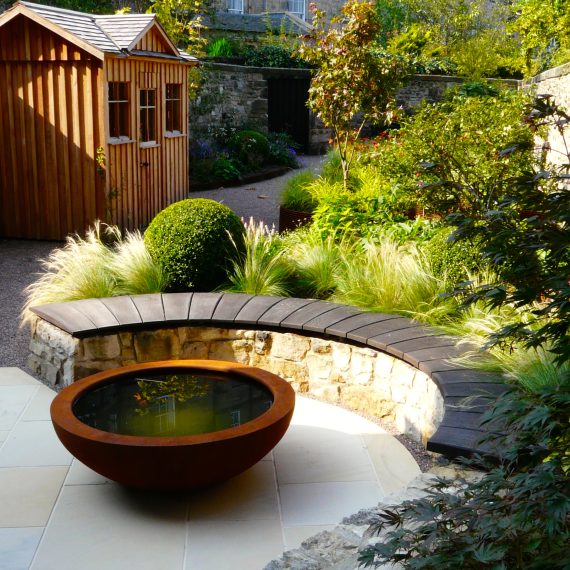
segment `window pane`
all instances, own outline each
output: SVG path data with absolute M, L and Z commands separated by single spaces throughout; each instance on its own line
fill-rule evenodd
M 140 120 L 140 142 L 150 142 L 156 140 L 156 90 L 146 89 L 148 90 L 140 90 L 140 95 L 139 99 L 140 103 L 140 110 L 139 114 Z
M 166 87 L 165 110 L 166 116 L 166 132 L 182 132 L 181 119 L 181 84 L 167 84 Z
M 111 138 L 130 137 L 129 116 L 129 105 L 128 94 L 129 84 L 125 82 L 110 82 L 108 86 L 109 130 L 109 134 Z

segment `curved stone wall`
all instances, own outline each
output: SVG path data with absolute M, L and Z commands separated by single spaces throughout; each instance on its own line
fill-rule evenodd
M 34 371 L 53 384 L 67 385 L 78 379 L 98 371 L 134 363 L 171 359 L 219 359 L 257 366 L 275 373 L 289 381 L 297 392 L 309 394 L 329 402 L 345 404 L 353 409 L 393 420 L 401 432 L 425 444 L 441 422 L 444 411 L 443 397 L 435 384 L 426 374 L 403 361 L 383 352 L 336 341 L 289 333 L 194 326 L 123 332 L 79 339 L 40 319 L 33 330 L 29 363 Z

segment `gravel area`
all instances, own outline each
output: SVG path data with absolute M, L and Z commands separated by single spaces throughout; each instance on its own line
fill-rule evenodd
M 29 334 L 27 327 L 20 327 L 20 314 L 24 300 L 24 288 L 32 282 L 41 268 L 40 260 L 46 258 L 52 249 L 61 246 L 60 242 L 4 239 L 0 239 L 0 367 L 18 367 L 31 373 L 26 364 L 28 352 Z M 279 208 L 279 197 L 285 182 L 300 171 L 296 170 L 279 177 L 254 184 L 192 193 L 191 197 L 195 198 L 199 197 L 210 198 L 224 203 L 246 221 L 252 216 L 256 222 L 263 220 L 267 226 L 278 226 Z M 427 453 L 421 445 L 398 433 L 393 424 L 372 417 L 368 417 L 398 439 L 408 448 L 424 472 L 431 468 L 434 462 L 433 456 Z M 318 172 L 324 159 L 321 155 L 300 157 L 302 168 Z
M 0 367 L 18 367 L 27 370 L 26 361 L 28 353 L 29 333 L 27 328 L 20 327 L 20 314 L 24 300 L 24 288 L 34 280 L 35 276 L 41 269 L 39 260 L 45 258 L 52 249 L 62 244 L 56 242 L 21 240 L 0 239 Z

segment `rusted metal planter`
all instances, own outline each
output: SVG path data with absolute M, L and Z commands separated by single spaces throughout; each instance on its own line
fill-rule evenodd
M 300 227 L 311 223 L 313 217 L 313 213 L 299 211 L 288 208 L 284 206 L 280 206 L 279 211 L 279 232 L 282 233 L 282 232 L 294 230 Z
M 192 489 L 208 486 L 228 479 L 244 471 L 262 459 L 282 438 L 288 427 L 294 410 L 295 394 L 289 383 L 269 372 L 241 364 L 219 361 L 181 360 L 138 364 L 101 372 L 81 380 L 63 390 L 53 401 L 50 411 L 55 431 L 64 445 L 76 458 L 101 475 L 125 485 L 138 488 L 163 490 Z M 238 426 L 214 432 L 196 435 L 168 437 L 123 435 L 93 428 L 78 419 L 73 410 L 74 403 L 85 394 L 104 385 L 130 379 L 136 374 L 157 373 L 212 373 L 236 376 L 261 385 L 271 393 L 274 402 L 269 409 L 253 420 Z

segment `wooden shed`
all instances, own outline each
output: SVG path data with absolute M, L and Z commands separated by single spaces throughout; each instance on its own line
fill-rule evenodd
M 187 196 L 188 188 L 187 146 L 188 114 L 187 90 L 188 66 L 197 64 L 196 60 L 176 48 L 152 14 L 99 16 L 20 1 L 0 16 L 0 237 L 60 239 L 73 232 L 81 232 L 97 218 L 129 230 L 144 226 L 164 207 Z

